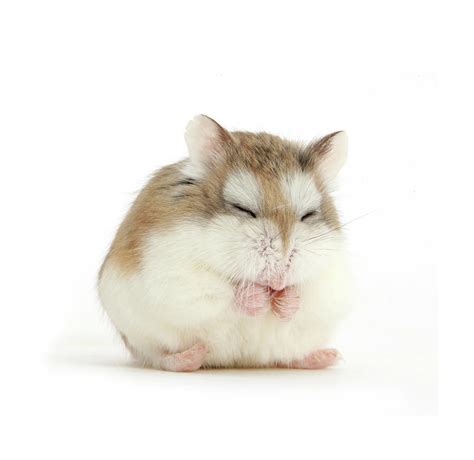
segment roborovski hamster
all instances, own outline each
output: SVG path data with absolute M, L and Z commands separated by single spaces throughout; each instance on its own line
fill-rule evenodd
M 339 357 L 337 350 L 326 347 L 336 327 L 347 311 L 350 277 L 346 261 L 340 222 L 329 190 L 347 155 L 347 135 L 338 131 L 304 146 L 266 133 L 229 132 L 209 117 L 200 114 L 188 124 L 185 135 L 190 158 L 158 170 L 141 192 L 120 227 L 102 267 L 99 278 L 99 296 L 106 311 L 132 355 L 143 365 L 171 371 L 192 371 L 204 367 L 281 367 L 319 369 L 335 364 Z

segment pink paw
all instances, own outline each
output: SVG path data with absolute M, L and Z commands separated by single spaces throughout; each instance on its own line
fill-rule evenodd
M 328 367 L 338 362 L 341 358 L 340 353 L 335 349 L 320 349 L 310 354 L 304 358 L 300 360 L 296 360 L 286 366 L 281 364 L 279 367 L 286 367 L 298 369 L 323 369 Z
M 241 312 L 250 316 L 258 316 L 263 314 L 270 309 L 270 302 L 269 291 L 267 287 L 257 284 L 252 284 L 248 285 L 240 285 L 236 288 L 235 295 L 235 307 Z
M 286 321 L 290 320 L 294 315 L 297 311 L 299 307 L 299 295 L 297 291 L 294 287 L 289 287 L 279 291 L 274 291 L 272 294 L 272 310 L 275 315 L 280 319 Z
M 161 366 L 163 370 L 178 372 L 184 372 L 195 371 L 201 367 L 207 353 L 207 347 L 202 344 L 197 344 L 192 347 L 182 352 L 174 354 L 168 354 L 162 359 Z

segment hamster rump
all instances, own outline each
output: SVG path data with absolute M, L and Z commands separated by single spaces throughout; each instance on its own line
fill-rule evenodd
M 348 141 L 344 132 L 337 132 L 307 145 L 300 145 L 266 133 L 229 132 L 208 117 L 200 115 L 189 123 L 185 135 L 189 153 L 189 159 L 163 168 L 154 175 L 139 195 L 119 229 L 101 270 L 99 280 L 99 293 L 102 304 L 130 351 L 142 364 L 173 371 L 187 371 L 205 367 L 281 366 L 311 368 L 321 368 L 333 364 L 338 358 L 337 352 L 323 349 L 346 309 L 349 280 L 339 219 L 329 191 L 332 182 L 345 161 Z

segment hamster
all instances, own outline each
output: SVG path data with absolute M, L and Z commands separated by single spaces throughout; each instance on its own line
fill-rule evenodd
M 307 145 L 295 143 L 267 133 L 229 132 L 208 116 L 200 115 L 189 122 L 185 134 L 189 158 L 158 170 L 138 196 L 120 227 L 100 271 L 98 286 L 101 303 L 133 357 L 144 366 L 170 371 L 192 371 L 202 368 L 229 367 L 275 367 L 319 369 L 332 365 L 340 358 L 338 351 L 327 346 L 337 326 L 348 310 L 348 289 L 350 278 L 339 217 L 330 194 L 331 187 L 347 156 L 347 135 L 341 131 L 330 134 Z

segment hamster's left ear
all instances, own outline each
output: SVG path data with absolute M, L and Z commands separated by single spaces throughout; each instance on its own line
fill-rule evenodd
M 326 182 L 330 182 L 335 178 L 346 161 L 348 148 L 348 139 L 347 134 L 343 131 L 339 131 L 330 134 L 315 142 L 309 145 L 305 152 L 306 161 L 315 165 L 322 175 Z
M 185 133 L 185 140 L 187 145 L 190 158 L 194 164 L 202 166 L 211 166 L 221 159 L 225 153 L 225 145 L 232 142 L 232 138 L 229 132 L 221 126 L 215 120 L 205 115 L 196 115 L 188 124 Z

